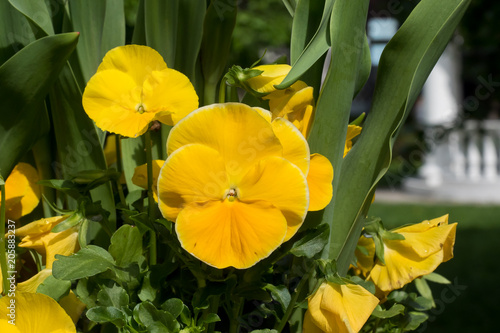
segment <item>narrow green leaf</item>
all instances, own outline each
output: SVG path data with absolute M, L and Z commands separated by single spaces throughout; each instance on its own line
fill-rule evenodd
M 145 149 L 143 137 L 138 138 L 125 138 L 121 139 L 122 165 L 123 170 L 127 187 L 129 192 L 137 191 L 141 191 L 144 189 L 132 183 L 132 178 L 136 167 L 146 163 Z
M 43 101 L 51 86 L 56 79 L 59 72 L 76 45 L 78 37 L 77 32 L 45 37 L 30 44 L 17 53 L 0 67 L 0 97 L 2 101 L 0 123 L 0 149 L 2 156 L 0 163 L 0 171 L 6 178 L 20 159 L 49 128 L 48 116 L 44 108 Z
M 325 3 L 322 17 L 318 28 L 314 36 L 300 55 L 297 60 L 292 63 L 293 67 L 285 78 L 280 84 L 275 86 L 278 89 L 284 89 L 288 87 L 298 79 L 322 57 L 327 51 L 330 46 L 330 37 L 329 24 L 335 0 L 326 0 Z M 294 59 L 296 56 L 296 50 L 301 47 L 298 45 L 294 47 Z
M 21 0 L 9 0 L 10 4 L 26 17 L 30 22 L 33 26 L 33 30 L 35 35 L 40 38 L 41 37 L 54 34 L 54 31 L 50 14 L 47 5 L 45 1 Z
M 113 267 L 114 263 L 113 257 L 104 249 L 98 246 L 93 245 L 89 245 L 85 248 L 83 248 L 73 255 L 69 256 L 56 255 L 56 260 L 53 265 L 53 274 L 55 278 L 63 280 L 74 280 L 96 275 Z
M 435 307 L 436 305 L 433 297 L 432 292 L 428 284 L 424 278 L 418 278 L 414 280 L 416 289 L 420 294 L 420 295 L 424 297 L 432 302 L 432 306 Z
M 425 279 L 432 282 L 442 284 L 451 284 L 451 281 L 441 275 L 434 272 L 431 273 L 424 276 L 422 277 Z
M 363 225 L 364 216 L 366 216 L 376 184 L 388 169 L 392 154 L 392 146 L 401 125 L 415 101 L 427 77 L 443 51 L 471 0 L 448 0 L 437 2 L 430 0 L 422 0 L 416 7 L 385 49 L 380 61 L 372 108 L 359 139 L 344 160 L 339 180 L 338 190 L 333 201 L 335 213 L 332 221 L 332 237 L 330 245 L 330 256 L 337 259 L 339 271 L 343 275 L 347 270 Z
M 10 4 L 8 0 L 0 0 L 0 31 L 3 33 L 0 33 L 0 65 L 6 61 L 21 49 L 35 40 L 35 37 L 28 21 L 25 16 L 24 16 Z
M 63 221 L 56 225 L 51 231 L 53 233 L 58 233 L 68 229 L 77 225 L 83 222 L 84 217 L 80 214 L 76 212 L 70 216 Z
M 163 56 L 169 68 L 176 68 L 176 53 L 178 18 L 179 0 L 171 0 L 167 1 L 161 0 L 148 0 L 144 2 L 144 11 L 145 33 L 147 45 L 158 51 Z
M 123 225 L 111 236 L 111 244 L 109 248 L 109 252 L 115 260 L 117 265 L 121 267 L 126 267 L 132 263 L 135 262 L 139 263 L 143 258 L 142 238 L 139 229 L 130 225 Z
M 364 44 L 361 57 L 358 74 L 356 79 L 355 92 L 354 97 L 359 93 L 364 86 L 368 80 L 371 72 L 371 65 L 372 67 L 370 49 L 368 40 L 365 34 L 364 40 Z
M 404 313 L 405 307 L 401 304 L 394 304 L 390 309 L 384 310 L 379 307 L 381 306 L 379 306 L 373 311 L 372 316 L 383 319 L 391 318 Z

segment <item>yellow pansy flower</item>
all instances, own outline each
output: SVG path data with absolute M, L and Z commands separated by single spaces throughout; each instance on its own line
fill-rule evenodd
M 15 298 L 5 296 L 0 299 L 0 331 L 4 333 L 39 333 L 43 332 L 66 333 L 76 333 L 76 327 L 70 317 L 56 301 L 48 296 L 42 294 L 18 292 L 17 290 Z M 15 304 L 15 325 L 9 323 L 13 318 L 11 315 L 11 304 Z
M 404 240 L 383 239 L 385 265 L 378 261 L 373 262 L 373 258 L 375 250 L 372 239 L 363 236 L 360 241 L 368 250 L 369 256 L 356 252 L 359 266 L 366 272 L 372 262 L 373 266 L 366 279 L 372 281 L 383 295 L 393 290 L 398 289 L 417 278 L 432 272 L 443 262 L 447 261 L 453 257 L 453 248 L 455 241 L 457 223 L 448 224 L 448 214 L 444 216 L 412 225 L 395 229 L 390 231 L 404 236 Z
M 323 282 L 316 292 L 308 299 L 308 309 L 305 314 L 303 328 L 303 333 L 356 333 L 362 328 L 379 302 L 378 298 L 362 287 L 358 285 L 349 283 L 345 284 L 340 284 L 329 282 Z
M 345 144 L 343 157 L 345 157 L 347 154 L 352 148 L 352 140 L 361 133 L 362 128 L 360 126 L 354 125 L 348 125 L 348 128 L 346 138 L 346 142 Z
M 227 103 L 203 107 L 190 114 L 171 130 L 167 143 L 168 158 L 161 170 L 158 181 L 159 207 L 164 217 L 176 222 L 176 230 L 182 246 L 191 254 L 210 265 L 220 268 L 231 266 L 238 268 L 248 268 L 267 256 L 283 242 L 291 238 L 302 224 L 309 206 L 309 192 L 306 178 L 309 168 L 309 149 L 305 140 L 298 130 L 289 122 L 283 119 L 271 122 L 269 113 L 237 103 Z
M 32 212 L 37 207 L 40 200 L 40 190 L 39 185 L 35 184 L 39 181 L 37 170 L 28 163 L 19 162 L 14 168 L 11 173 L 7 178 L 5 182 L 6 208 L 6 219 L 16 220 Z
M 134 184 L 147 190 L 147 164 L 143 164 L 135 168 L 133 178 L 132 176 L 132 181 Z M 154 200 L 158 203 L 158 191 L 157 182 L 161 167 L 162 167 L 165 161 L 163 160 L 153 160 L 153 165 L 152 169 L 153 175 L 153 192 Z
M 45 257 L 45 265 L 47 269 L 51 269 L 54 261 L 56 254 L 67 256 L 71 255 L 79 250 L 78 235 L 78 226 L 72 227 L 61 232 L 53 233 L 51 231 L 56 225 L 64 221 L 68 218 L 68 215 L 40 219 L 28 224 L 16 230 L 16 236 L 23 237 L 19 245 L 21 247 L 30 248 L 34 249 Z
M 168 68 L 161 55 L 150 47 L 137 45 L 127 45 L 112 49 L 105 56 L 96 73 L 89 81 L 83 94 L 83 107 L 90 118 L 94 120 L 101 129 L 129 137 L 136 137 L 144 133 L 152 121 L 157 120 L 168 125 L 173 125 L 189 113 L 198 107 L 198 97 L 189 79 L 183 74 L 175 70 Z
M 247 83 L 249 87 L 259 93 L 266 94 L 276 91 L 276 88 L 273 86 L 280 84 L 290 71 L 291 66 L 286 64 L 275 64 L 273 65 L 262 65 L 254 67 L 251 69 L 263 71 L 260 75 L 247 79 L 246 83 Z

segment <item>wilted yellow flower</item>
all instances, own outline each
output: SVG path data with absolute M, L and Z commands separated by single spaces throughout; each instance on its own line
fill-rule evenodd
M 16 220 L 32 212 L 34 208 L 36 208 L 40 200 L 40 190 L 39 185 L 35 184 L 39 181 L 37 170 L 28 163 L 19 162 L 14 168 L 8 177 L 5 182 L 6 208 L 6 219 Z
M 198 107 L 198 97 L 189 79 L 183 74 L 175 70 L 168 68 L 161 55 L 150 47 L 137 45 L 127 45 L 112 49 L 105 56 L 95 75 L 90 79 L 83 94 L 83 106 L 86 112 L 96 123 L 101 129 L 130 137 L 136 137 L 144 133 L 152 121 L 157 120 L 168 125 L 173 125 L 189 113 Z
M 147 189 L 147 164 L 143 164 L 136 167 L 134 171 L 134 174 L 132 178 L 132 182 L 136 185 L 145 189 Z M 158 203 L 158 191 L 157 182 L 161 167 L 162 167 L 165 161 L 163 160 L 153 160 L 153 165 L 152 169 L 153 177 L 153 192 L 154 200 Z
M 161 170 L 158 182 L 159 206 L 164 217 L 176 222 L 176 230 L 182 247 L 201 260 L 218 268 L 233 266 L 237 268 L 247 268 L 266 257 L 283 242 L 294 235 L 304 220 L 309 204 L 309 193 L 306 177 L 309 167 L 309 151 L 306 140 L 291 123 L 283 119 L 271 123 L 269 113 L 265 119 L 265 112 L 237 103 L 229 103 L 203 107 L 192 113 L 171 130 L 167 143 L 168 158 Z
M 316 292 L 308 299 L 308 309 L 305 314 L 303 328 L 303 333 L 356 333 L 362 328 L 379 302 L 378 298 L 362 287 L 358 285 L 349 283 L 345 284 L 339 284 L 328 282 L 323 282 Z
M 76 333 L 76 328 L 71 319 L 56 301 L 48 296 L 42 294 L 28 293 L 17 291 L 14 299 L 5 295 L 0 300 L 0 331 L 3 333 L 40 333 L 44 332 L 65 333 Z M 15 304 L 14 315 L 12 317 L 12 304 Z M 14 317 L 16 321 L 12 321 Z
M 391 231 L 403 235 L 405 240 L 395 240 L 383 239 L 385 265 L 376 260 L 368 275 L 367 280 L 371 280 L 383 294 L 402 287 L 419 277 L 433 272 L 442 262 L 446 262 L 453 257 L 453 249 L 457 223 L 448 224 L 448 215 L 408 226 L 395 229 Z M 366 272 L 373 261 L 375 249 L 373 239 L 362 236 L 360 240 L 368 250 L 369 256 L 365 256 L 360 251 L 356 252 L 359 266 Z
M 361 133 L 362 128 L 360 126 L 354 125 L 348 125 L 348 128 L 346 138 L 346 142 L 345 144 L 343 157 L 345 157 L 352 147 L 352 140 Z
M 45 264 L 47 269 L 51 269 L 52 265 L 55 260 L 55 255 L 60 254 L 66 256 L 73 254 L 79 250 L 78 235 L 78 226 L 72 227 L 59 233 L 52 233 L 51 230 L 60 223 L 66 220 L 70 216 L 66 215 L 40 219 L 28 224 L 16 230 L 16 236 L 23 237 L 18 246 L 23 247 L 34 249 L 45 257 Z

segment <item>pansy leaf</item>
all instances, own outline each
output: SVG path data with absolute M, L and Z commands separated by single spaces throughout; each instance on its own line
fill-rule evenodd
M 404 331 L 412 331 L 416 329 L 430 317 L 425 313 L 412 311 L 413 312 L 410 312 L 405 316 Z
M 451 281 L 441 275 L 434 272 L 431 273 L 424 276 L 423 277 L 425 280 L 430 281 L 435 283 L 444 284 L 451 284 Z
M 263 288 L 271 293 L 272 298 L 280 304 L 284 312 L 288 307 L 289 305 L 291 300 L 291 296 L 288 290 L 285 286 L 281 285 L 279 286 L 275 286 L 271 284 L 268 284 Z
M 140 263 L 143 259 L 142 237 L 138 228 L 130 225 L 123 225 L 111 236 L 111 244 L 109 248 L 109 252 L 115 260 L 117 265 L 121 267 L 125 267 L 134 262 Z
M 53 265 L 53 274 L 55 278 L 63 280 L 73 280 L 96 275 L 114 267 L 114 260 L 110 253 L 98 246 L 93 245 L 89 245 L 85 248 L 82 248 L 76 253 L 70 256 L 56 255 L 56 260 Z
M 58 301 L 69 293 L 71 285 L 70 281 L 56 279 L 53 275 L 49 275 L 37 288 L 36 292 L 44 294 L 49 296 L 57 301 Z
M 86 313 L 87 318 L 95 322 L 99 323 L 103 323 L 110 322 L 119 327 L 123 327 L 126 323 L 127 316 L 124 311 L 115 307 L 109 306 L 99 306 L 89 309 Z
M 125 289 L 121 287 L 116 284 L 109 286 L 103 285 L 97 295 L 97 301 L 100 306 L 112 306 L 118 308 L 125 307 L 129 305 L 129 296 Z
M 311 258 L 322 250 L 328 242 L 329 234 L 329 226 L 326 224 L 324 224 L 315 229 L 310 229 L 306 231 L 305 235 L 295 242 L 289 252 L 298 257 L 306 256 L 304 257 Z
M 161 306 L 162 309 L 170 313 L 175 318 L 177 318 L 182 312 L 184 308 L 184 304 L 183 304 L 182 300 L 181 300 L 177 298 L 171 298 L 164 302 Z
M 376 317 L 377 318 L 384 319 L 391 318 L 404 313 L 405 307 L 401 304 L 395 304 L 389 309 L 385 310 L 380 307 L 380 305 L 376 307 L 372 314 L 372 316 Z

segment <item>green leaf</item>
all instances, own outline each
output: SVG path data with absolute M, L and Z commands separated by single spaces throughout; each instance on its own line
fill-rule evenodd
M 134 318 L 137 322 L 148 329 L 155 326 L 159 324 L 163 325 L 167 330 L 166 332 L 178 332 L 180 329 L 180 325 L 171 314 L 165 311 L 159 310 L 150 302 L 142 302 L 135 307 L 133 312 Z
M 424 279 L 435 283 L 444 284 L 451 284 L 451 282 L 447 279 L 439 274 L 433 272 L 423 276 Z
M 10 4 L 8 0 L 0 0 L 0 31 L 2 32 L 0 35 L 0 65 L 1 65 L 21 49 L 35 40 L 35 37 L 28 21 L 23 15 Z
M 291 296 L 288 290 L 284 285 L 276 286 L 275 286 L 271 284 L 267 284 L 264 288 L 266 290 L 270 291 L 271 293 L 272 298 L 276 301 L 281 305 L 284 312 L 285 312 L 289 305 L 291 300 Z
M 334 6 L 334 2 L 339 2 L 332 0 L 326 0 L 325 3 L 322 17 L 318 28 L 314 36 L 300 55 L 297 60 L 292 63 L 293 67 L 285 78 L 280 84 L 275 86 L 278 89 L 284 89 L 288 87 L 296 81 L 324 55 L 330 47 L 329 24 Z M 301 47 L 299 40 L 303 42 L 304 37 L 298 37 L 298 39 L 294 46 L 293 56 L 295 59 L 297 51 Z M 302 16 L 299 16 L 298 20 L 302 21 Z
M 75 293 L 78 297 L 87 307 L 87 308 L 91 308 L 97 306 L 96 302 L 97 298 L 97 293 L 99 288 L 93 279 L 91 280 L 85 278 L 79 280 L 76 287 Z
M 55 189 L 64 193 L 75 199 L 76 199 L 81 196 L 78 187 L 72 182 L 68 180 L 50 179 L 46 179 L 48 180 L 42 180 L 38 182 L 37 183 L 37 184 L 54 189 Z
M 436 305 L 433 297 L 432 292 L 428 284 L 424 278 L 418 278 L 414 280 L 415 286 L 420 295 L 427 299 L 431 301 L 432 307 L 435 307 Z
M 36 36 L 41 37 L 54 34 L 54 31 L 50 14 L 47 5 L 45 1 L 21 0 L 9 0 L 10 4 L 26 17 L 34 27 L 33 29 Z
M 356 80 L 355 90 L 354 97 L 359 93 L 369 79 L 372 64 L 369 44 L 367 36 L 366 37 L 366 33 L 364 39 L 364 44 L 360 61 L 359 69 Z
M 308 229 L 304 236 L 294 243 L 292 247 L 289 252 L 298 257 L 304 256 L 308 258 L 311 258 L 322 250 L 328 242 L 329 234 L 329 225 L 324 224 L 313 230 Z
M 129 296 L 125 289 L 115 284 L 110 287 L 103 285 L 98 293 L 97 297 L 97 301 L 100 306 L 113 307 L 120 308 L 129 306 Z
M 55 226 L 51 231 L 53 233 L 58 233 L 73 227 L 81 223 L 85 219 L 80 213 L 76 212 L 75 212 L 64 220 Z
M 410 293 L 408 298 L 405 300 L 404 304 L 411 307 L 416 310 L 419 311 L 425 311 L 430 310 L 433 306 L 433 301 L 425 297 L 419 296 L 418 297 L 416 293 Z
M 264 329 L 262 330 L 254 330 L 250 332 L 252 333 L 278 333 L 278 331 L 274 329 Z
M 421 0 L 399 30 L 385 48 L 380 61 L 372 108 L 359 139 L 345 158 L 341 170 L 335 169 L 338 186 L 334 188 L 333 208 L 335 214 L 327 219 L 332 224 L 330 250 L 330 258 L 337 258 L 339 273 L 344 274 L 347 270 L 353 254 L 371 201 L 375 186 L 388 169 L 392 154 L 392 146 L 400 127 L 414 103 L 427 77 L 447 44 L 470 1 L 466 0 L 448 0 L 437 2 L 430 0 Z M 334 128 L 328 128 L 334 134 Z
M 2 116 L 0 120 L 0 149 L 2 156 L 0 163 L 0 170 L 3 176 L 7 177 L 20 159 L 49 128 L 48 116 L 43 105 L 43 101 L 51 86 L 56 79 L 59 72 L 76 45 L 78 37 L 77 32 L 45 37 L 34 42 L 24 48 L 13 56 L 0 67 L 0 93 Z M 17 110 L 12 113 L 8 110 Z
M 383 319 L 391 318 L 404 313 L 405 307 L 401 304 L 395 304 L 389 309 L 385 310 L 380 307 L 380 305 L 373 311 L 372 316 Z
M 140 263 L 143 259 L 142 237 L 138 228 L 130 225 L 123 225 L 111 236 L 111 244 L 109 248 L 109 252 L 115 260 L 117 265 L 121 267 L 126 267 L 132 263 Z
M 53 274 L 57 279 L 66 280 L 74 280 L 96 275 L 113 267 L 114 263 L 113 257 L 107 251 L 100 247 L 93 245 L 89 245 L 71 256 L 56 255 L 56 260 L 53 266 Z
M 171 298 L 164 302 L 161 306 L 162 309 L 168 312 L 175 318 L 177 318 L 182 312 L 184 308 L 184 304 L 183 304 L 182 300 L 181 300 L 177 298 Z
M 103 323 L 110 322 L 119 327 L 123 327 L 126 324 L 127 316 L 125 312 L 117 308 L 111 306 L 107 307 L 102 306 L 98 306 L 92 308 L 87 311 L 86 315 L 89 320 L 99 323 Z
M 71 286 L 71 282 L 57 279 L 52 275 L 50 275 L 38 286 L 36 292 L 47 295 L 59 302 L 60 299 L 68 294 L 70 290 Z
M 404 331 L 409 331 L 416 330 L 420 325 L 426 321 L 429 317 L 427 314 L 420 312 L 409 312 L 405 317 Z
M 221 321 L 220 317 L 218 315 L 214 313 L 211 313 L 207 315 L 207 317 L 199 321 L 199 324 L 208 324 L 217 322 Z

